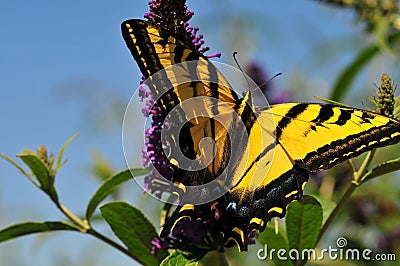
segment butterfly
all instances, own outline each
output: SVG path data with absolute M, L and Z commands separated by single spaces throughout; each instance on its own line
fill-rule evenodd
M 133 19 L 123 22 L 121 26 L 123 38 L 145 79 L 154 79 L 155 75 L 163 82 L 150 82 L 149 88 L 157 100 L 157 104 L 163 114 L 173 113 L 176 107 L 199 97 L 208 98 L 199 104 L 205 108 L 204 114 L 187 107 L 176 112 L 176 120 L 182 123 L 179 133 L 166 133 L 169 144 L 178 148 L 184 156 L 194 161 L 205 154 L 212 154 L 212 158 L 202 169 L 184 168 L 176 157 L 168 157 L 168 164 L 172 172 L 171 181 L 179 185 L 183 192 L 179 195 L 185 197 L 185 187 L 211 183 L 222 175 L 222 182 L 217 183 L 217 190 L 223 193 L 217 198 L 207 203 L 196 204 L 182 200 L 164 224 L 160 236 L 161 240 L 168 243 L 169 247 L 183 249 L 192 245 L 196 238 L 193 234 L 185 232 L 212 220 L 203 239 L 213 238 L 209 245 L 217 244 L 224 247 L 238 246 L 240 251 L 246 250 L 252 235 L 256 232 L 262 232 L 271 218 L 284 216 L 289 203 L 302 197 L 304 187 L 308 180 L 310 172 L 328 169 L 341 162 L 376 148 L 400 142 L 400 122 L 395 119 L 364 110 L 327 104 L 307 103 L 286 103 L 263 107 L 254 107 L 250 93 L 240 96 L 230 88 L 229 83 L 213 64 L 190 44 L 182 42 L 167 30 L 146 21 Z M 208 153 L 201 147 L 201 141 L 205 138 L 211 138 L 215 144 Z M 206 197 L 213 192 L 208 188 L 191 197 Z M 194 81 L 184 80 L 184 77 L 202 77 Z M 217 119 L 219 115 L 225 115 L 224 119 Z M 171 68 L 177 64 L 181 64 L 179 68 Z M 171 129 L 175 125 L 172 120 Z

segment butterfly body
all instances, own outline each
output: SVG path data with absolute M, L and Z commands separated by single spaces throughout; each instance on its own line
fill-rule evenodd
M 189 44 L 181 42 L 166 30 L 141 20 L 129 20 L 122 23 L 122 32 L 127 45 L 145 78 L 151 80 L 148 84 L 161 112 L 165 114 L 174 113 L 174 109 L 188 101 L 204 108 L 200 110 L 187 108 L 176 112 L 175 121 L 180 121 L 183 125 L 179 134 L 171 133 L 167 129 L 166 138 L 171 145 L 178 147 L 187 158 L 193 161 L 192 167 L 185 169 L 179 160 L 174 157 L 168 159 L 172 174 L 170 181 L 180 184 L 182 190 L 180 203 L 164 225 L 160 236 L 163 241 L 168 242 L 170 247 L 182 249 L 193 244 L 197 238 L 201 237 L 210 243 L 210 249 L 219 249 L 237 244 L 240 250 L 246 250 L 249 239 L 256 232 L 264 230 L 267 223 L 272 217 L 284 217 L 288 203 L 302 198 L 304 186 L 308 180 L 309 173 L 330 168 L 339 163 L 372 149 L 398 143 L 400 139 L 400 124 L 398 120 L 367 111 L 348 107 L 340 107 L 328 104 L 304 103 L 287 103 L 263 107 L 253 107 L 250 92 L 242 98 L 235 93 L 221 73 L 203 55 L 199 53 Z M 214 154 L 213 159 L 203 168 L 194 171 L 194 161 L 211 157 L 203 154 Z M 196 205 L 190 200 L 207 198 L 210 194 L 222 192 L 221 196 L 209 202 Z M 200 236 L 187 233 L 192 226 L 206 227 L 204 234 Z M 215 147 L 208 150 L 202 148 L 201 141 L 205 138 L 211 138 L 215 143 Z M 216 180 L 213 187 L 206 187 L 184 194 L 186 188 L 211 183 Z M 178 68 L 170 68 L 178 63 Z

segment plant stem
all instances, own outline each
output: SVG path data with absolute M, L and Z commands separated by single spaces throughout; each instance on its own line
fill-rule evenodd
M 341 209 L 350 198 L 353 193 L 357 187 L 361 185 L 364 179 L 364 176 L 367 171 L 367 168 L 371 162 L 375 153 L 375 149 L 367 153 L 367 155 L 359 169 L 359 170 L 353 173 L 352 181 L 348 188 L 346 190 L 342 197 L 321 228 L 316 242 L 315 245 L 316 246 L 330 225 Z
M 351 183 L 349 187 L 346 190 L 343 196 L 340 200 L 323 225 L 320 231 L 316 242 L 315 244 L 316 246 L 334 219 L 341 209 L 349 199 L 354 191 L 354 190 L 359 186 L 354 183 Z
M 356 172 L 354 164 L 352 160 L 350 159 L 348 160 L 347 161 L 347 162 L 351 170 L 352 174 L 354 174 Z
M 59 202 L 55 202 L 57 206 L 61 211 L 64 214 L 74 223 L 80 227 L 80 231 L 84 233 L 91 229 L 89 224 L 85 221 L 76 216 L 60 203 Z
M 131 258 L 137 261 L 139 261 L 138 258 L 133 255 L 130 251 L 112 240 L 101 234 L 92 228 L 91 228 L 86 232 L 89 234 L 95 237 L 112 246 L 118 250 L 125 254 Z
M 367 172 L 367 168 L 371 162 L 374 156 L 376 150 L 371 150 L 373 151 L 368 152 L 366 157 L 363 162 L 358 171 L 354 173 L 352 182 L 356 184 L 357 185 L 361 185 L 361 182 L 362 184 L 364 174 Z
M 71 212 L 59 202 L 55 202 L 57 206 L 61 211 L 63 213 L 75 224 L 79 226 L 79 230 L 83 233 L 86 233 L 91 235 L 99 239 L 115 248 L 130 257 L 136 260 L 138 260 L 130 251 L 112 240 L 101 234 L 92 228 L 89 223 L 85 220 L 83 220 L 78 217 Z

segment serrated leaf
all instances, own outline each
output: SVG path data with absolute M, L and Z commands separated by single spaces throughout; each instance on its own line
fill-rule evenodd
M 165 251 L 159 249 L 156 255 L 151 255 L 152 244 L 151 242 L 157 235 L 155 228 L 140 210 L 124 202 L 110 202 L 100 207 L 102 215 L 110 226 L 115 235 L 125 244 L 136 260 L 145 265 L 159 265 L 162 260 L 169 254 Z
M 92 197 L 88 204 L 86 212 L 86 219 L 89 220 L 99 203 L 103 200 L 114 191 L 116 187 L 125 182 L 135 177 L 145 175 L 149 173 L 149 170 L 141 168 L 136 168 L 134 169 L 127 169 L 116 174 L 105 180 L 103 184 L 99 188 Z
M 381 176 L 388 173 L 400 170 L 400 158 L 396 158 L 398 159 L 391 160 L 381 164 L 382 165 L 379 165 L 367 172 L 363 178 L 362 179 L 363 182 L 366 182 L 370 180 L 379 176 Z
M 323 220 L 322 224 L 324 224 L 329 216 L 336 206 L 337 205 L 334 201 L 320 197 L 321 196 L 316 196 L 314 197 L 318 200 L 322 207 L 323 213 Z
M 49 171 L 45 164 L 40 159 L 37 155 L 33 154 L 19 154 L 21 155 L 17 155 L 30 169 L 40 184 L 43 189 L 48 189 L 52 186 L 52 182 Z
M 274 228 L 267 227 L 264 232 L 260 233 L 257 240 L 262 246 L 262 250 L 259 250 L 257 255 L 260 260 L 264 259 L 268 261 L 272 260 L 275 265 L 292 265 L 291 260 L 280 260 L 277 255 L 279 250 L 284 250 L 288 251 L 288 244 L 285 238 L 280 233 L 276 234 Z M 272 249 L 276 250 L 271 254 Z
M 0 230 L 0 243 L 9 240 L 22 236 L 31 234 L 47 232 L 60 230 L 79 231 L 79 230 L 72 226 L 66 223 L 62 222 L 25 222 L 21 223 L 15 224 Z
M 36 154 L 26 153 L 24 154 L 17 155 L 30 169 L 38 181 L 42 190 L 48 194 L 53 200 L 57 201 L 58 197 L 53 184 L 53 179 L 50 174 L 49 170 L 43 162 Z
M 289 248 L 290 250 L 295 249 L 301 254 L 302 250 L 307 249 L 313 249 L 316 243 L 320 229 L 322 225 L 322 221 L 323 217 L 321 204 L 314 198 L 306 195 L 300 201 L 294 202 L 289 205 L 287 211 L 286 220 L 287 238 L 288 236 Z M 296 261 L 296 265 L 301 264 L 301 261 Z
M 182 254 L 176 251 L 174 251 L 167 257 L 163 260 L 160 266 L 175 266 L 179 265 L 180 266 L 195 266 L 199 264 L 197 263 L 199 262 L 186 259 Z

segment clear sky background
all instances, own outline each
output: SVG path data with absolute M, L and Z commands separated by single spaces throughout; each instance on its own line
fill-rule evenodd
M 77 132 L 81 134 L 69 147 L 65 155 L 69 162 L 59 172 L 56 183 L 61 200 L 69 209 L 78 214 L 83 213 L 87 202 L 99 184 L 89 171 L 93 151 L 100 151 L 115 167 L 116 171 L 126 169 L 121 140 L 121 127 L 124 110 L 139 81 L 139 71 L 124 43 L 120 31 L 120 22 L 130 18 L 141 18 L 148 9 L 147 0 L 89 1 L 18 1 L 3 1 L 0 5 L 0 152 L 12 157 L 24 148 L 35 149 L 42 144 L 55 154 L 67 139 Z M 190 25 L 197 25 L 205 36 L 206 45 L 211 46 L 211 52 L 221 51 L 223 56 L 219 61 L 232 64 L 232 52 L 237 50 L 240 63 L 244 65 L 254 60 L 266 67 L 270 76 L 281 71 L 284 75 L 274 80 L 274 89 L 287 91 L 295 101 L 311 101 L 313 95 L 327 97 L 335 78 L 354 56 L 360 46 L 369 43 L 363 34 L 361 23 L 356 25 L 354 14 L 331 8 L 311 0 L 263 1 L 224 1 L 207 0 L 203 1 L 188 1 L 189 8 L 196 13 Z M 28 236 L 0 244 L 0 266 L 29 265 L 128 265 L 131 261 L 124 255 L 90 237 L 73 233 L 57 233 L 38 237 Z M 0 228 L 24 220 L 59 220 L 64 218 L 43 193 L 38 190 L 5 161 L 0 160 Z M 389 55 L 379 57 L 364 73 L 345 102 L 360 105 L 364 95 L 373 93 L 373 82 L 379 83 L 380 73 L 387 72 L 399 82 L 399 73 L 390 70 L 396 62 Z M 125 185 L 121 198 L 139 207 L 154 205 L 154 201 L 144 196 L 135 183 Z M 143 210 L 158 222 L 153 207 Z M 137 159 L 139 167 L 140 153 L 140 136 L 131 136 L 138 139 Z M 138 121 L 138 135 L 144 126 Z

